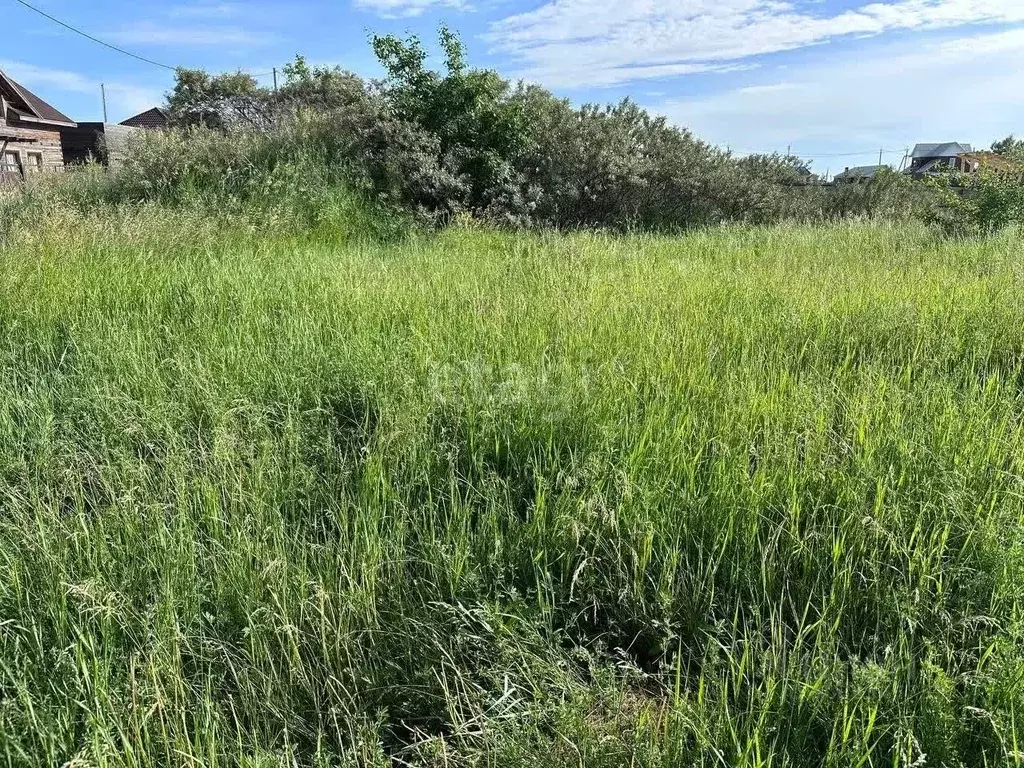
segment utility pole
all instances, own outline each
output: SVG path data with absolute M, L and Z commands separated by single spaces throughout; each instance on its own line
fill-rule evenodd
M 787 157 L 793 156 L 792 155 L 791 148 L 791 144 L 790 144 L 788 145 L 787 146 Z
M 101 83 L 101 90 L 103 110 L 103 120 L 106 124 L 108 120 L 107 105 L 105 91 L 105 84 Z
M 275 66 L 272 71 L 273 77 L 273 90 L 276 97 L 278 90 L 277 71 Z
M 879 158 L 878 165 L 880 166 L 882 165 L 883 149 L 884 148 L 880 148 L 879 153 Z

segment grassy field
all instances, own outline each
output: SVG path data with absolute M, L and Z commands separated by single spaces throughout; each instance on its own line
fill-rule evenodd
M 7 766 L 861 766 L 1004 766 L 1024 763 L 1024 320 L 1024 250 L 1018 237 L 944 244 L 922 231 L 855 225 L 826 229 L 720 230 L 678 238 L 514 235 L 461 229 L 389 246 L 313 238 L 264 240 L 167 213 L 49 224 L 0 250 L 0 755 Z

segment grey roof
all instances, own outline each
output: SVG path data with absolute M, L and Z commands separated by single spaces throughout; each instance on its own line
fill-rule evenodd
M 913 159 L 929 158 L 952 157 L 965 153 L 974 151 L 969 143 L 951 142 L 941 142 L 939 143 L 920 143 L 915 146 L 912 155 Z
M 888 166 L 883 165 L 869 165 L 849 168 L 840 173 L 836 174 L 835 178 L 854 177 L 869 177 L 874 175 L 881 169 Z

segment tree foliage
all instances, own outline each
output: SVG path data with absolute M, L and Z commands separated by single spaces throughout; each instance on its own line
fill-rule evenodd
M 242 71 L 213 75 L 201 70 L 180 68 L 176 71 L 175 86 L 167 96 L 167 105 L 173 124 L 180 126 L 201 126 L 223 130 L 265 130 L 271 125 L 273 116 L 271 92 L 259 85 L 254 77 Z
M 311 67 L 303 56 L 297 56 L 293 61 L 283 66 L 284 84 L 274 98 L 278 113 L 286 113 L 304 109 L 328 113 L 364 103 L 369 97 L 367 85 L 362 78 L 339 67 Z
M 1024 139 L 1017 139 L 1013 133 L 1006 137 L 993 143 L 991 149 L 995 153 L 1012 157 L 1015 159 L 1024 161 Z
M 517 218 L 526 214 L 522 192 L 523 177 L 516 164 L 531 142 L 527 113 L 514 97 L 510 84 L 492 71 L 467 68 L 465 48 L 458 36 L 448 28 L 441 27 L 439 40 L 444 56 L 444 69 L 440 73 L 427 68 L 427 52 L 417 37 L 376 36 L 372 40 L 373 49 L 388 75 L 381 87 L 382 96 L 393 108 L 397 116 L 437 140 L 436 165 L 461 181 L 465 191 L 463 198 L 446 207 L 453 209 L 460 208 L 478 214 Z
M 937 194 L 944 212 L 936 220 L 962 209 L 940 192 L 895 173 L 881 173 L 868 184 L 829 188 L 809 181 L 806 162 L 792 155 L 754 155 L 738 158 L 707 143 L 627 99 L 617 104 L 577 106 L 541 87 L 508 81 L 492 70 L 471 67 L 464 44 L 453 30 L 442 26 L 438 38 L 439 68 L 433 67 L 431 53 L 419 37 L 373 36 L 371 46 L 383 69 L 384 78 L 373 82 L 336 67 L 315 67 L 299 56 L 283 67 L 281 88 L 269 90 L 244 73 L 214 74 L 181 69 L 167 101 L 175 124 L 229 132 L 272 132 L 283 147 L 267 156 L 282 164 L 303 153 L 286 143 L 299 139 L 311 142 L 304 156 L 331 165 L 324 178 L 343 178 L 374 200 L 441 222 L 462 213 L 505 225 L 674 229 L 732 221 L 767 223 L 789 219 L 811 221 L 855 217 L 904 218 L 921 215 Z M 993 145 L 993 151 L 1018 156 L 1024 142 L 1011 136 Z
M 931 181 L 937 195 L 936 204 L 929 210 L 929 218 L 948 232 L 961 235 L 988 234 L 1012 226 L 1024 226 L 1024 181 L 1018 173 L 1002 173 L 989 170 L 983 170 L 979 173 L 950 175 Z

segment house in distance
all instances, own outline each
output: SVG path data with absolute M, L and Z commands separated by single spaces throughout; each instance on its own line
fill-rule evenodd
M 866 183 L 875 177 L 879 171 L 889 166 L 881 165 L 868 165 L 870 166 L 848 167 L 841 173 L 836 174 L 833 179 L 833 184 L 845 184 Z
M 140 128 L 150 130 L 162 130 L 168 127 L 170 123 L 170 117 L 167 111 L 160 107 L 155 107 L 122 121 L 119 125 Z
M 75 128 L 65 130 L 63 134 L 63 151 L 65 164 L 69 166 L 94 161 L 109 167 L 116 167 L 123 158 L 129 141 L 142 129 L 122 125 L 98 122 L 79 122 Z
M 19 181 L 33 173 L 61 171 L 69 166 L 93 160 L 114 167 L 120 162 L 132 137 L 144 129 L 164 129 L 169 123 L 166 111 L 157 107 L 134 116 L 117 125 L 101 122 L 75 122 L 0 70 L 0 181 Z
M 973 172 L 974 168 L 968 166 L 967 162 L 960 157 L 972 153 L 973 149 L 969 143 L 953 142 L 940 142 L 938 143 L 920 143 L 916 144 L 911 155 L 911 163 L 908 172 L 914 176 L 919 178 L 923 176 L 934 175 L 940 172 L 952 170 L 966 172 Z
M 1019 175 L 1022 171 L 1020 164 L 1011 157 L 991 151 L 978 151 L 960 155 L 959 160 L 963 171 L 968 173 L 979 172 L 990 172 L 1000 174 L 1013 173 Z
M 80 122 L 77 128 L 64 132 L 64 155 L 66 164 L 80 164 L 93 160 L 115 169 L 123 159 L 129 142 L 143 130 L 163 130 L 169 126 L 169 114 L 158 106 L 116 124 L 97 122 Z
M 64 159 L 62 145 L 62 132 L 75 128 L 77 124 L 70 118 L 0 71 L 0 180 L 21 179 L 27 174 L 64 170 Z

